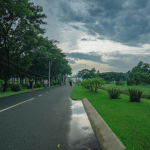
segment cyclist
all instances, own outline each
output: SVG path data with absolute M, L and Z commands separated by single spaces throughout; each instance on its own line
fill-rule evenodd
M 44 82 L 45 89 L 46 89 L 48 84 L 48 80 L 46 78 Z

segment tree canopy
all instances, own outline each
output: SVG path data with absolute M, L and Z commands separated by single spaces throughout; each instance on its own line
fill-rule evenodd
M 28 0 L 0 0 L 0 58 L 0 71 L 1 69 L 0 77 L 5 80 L 5 83 L 3 91 L 7 91 L 7 84 L 10 77 L 20 77 L 25 78 L 23 77 L 37 78 L 41 77 L 46 78 L 48 77 L 48 73 L 49 61 L 51 65 L 51 78 L 61 77 L 64 75 L 71 75 L 71 68 L 68 63 L 66 59 L 66 55 L 62 53 L 62 50 L 57 47 L 58 41 L 54 40 L 50 40 L 46 37 L 44 37 L 45 29 L 42 28 L 41 25 L 46 25 L 46 21 L 45 23 L 44 20 L 46 16 L 43 12 L 43 8 L 40 6 L 36 6 Z

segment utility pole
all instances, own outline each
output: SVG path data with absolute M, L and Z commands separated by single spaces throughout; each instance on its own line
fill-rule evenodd
M 49 88 L 50 86 L 50 60 L 49 62 Z
M 49 62 L 49 87 L 50 85 L 50 65 L 52 65 L 52 59 L 52 57 Z M 53 59 L 57 59 L 55 58 L 53 58 Z

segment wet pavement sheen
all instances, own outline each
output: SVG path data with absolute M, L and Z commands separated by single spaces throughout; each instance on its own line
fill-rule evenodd
M 73 113 L 71 123 L 71 130 L 69 134 L 69 141 L 70 145 L 73 150 L 101 150 L 101 149 L 95 135 L 88 118 L 82 103 L 81 101 L 72 101 L 72 109 Z

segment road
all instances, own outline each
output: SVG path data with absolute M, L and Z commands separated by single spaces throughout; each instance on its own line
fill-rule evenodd
M 59 150 L 82 150 L 86 149 L 95 150 L 99 150 L 100 148 L 92 128 L 86 114 L 83 106 L 81 102 L 75 101 L 74 102 L 70 100 L 70 95 L 73 88 L 67 85 L 60 86 L 51 88 L 44 90 L 35 91 L 7 97 L 0 98 L 0 150 Z
M 43 90 L 36 91 L 3 98 L 0 98 L 0 138 L 0 150 L 53 150 L 58 149 L 58 144 L 60 144 L 59 147 L 60 150 L 67 150 L 71 149 L 68 142 L 68 134 L 70 130 L 70 122 L 72 113 L 71 106 L 71 102 L 69 98 L 73 87 L 70 87 L 68 84 L 63 86 L 55 87 Z

